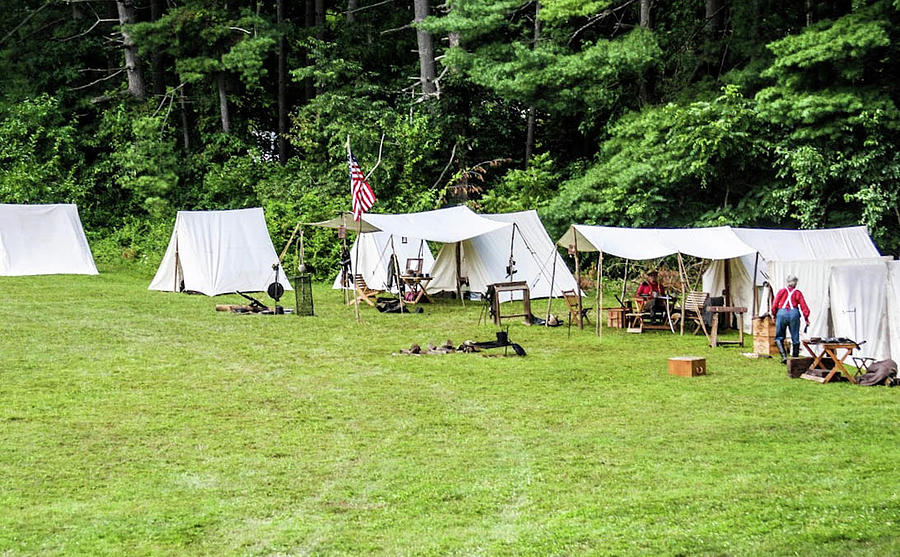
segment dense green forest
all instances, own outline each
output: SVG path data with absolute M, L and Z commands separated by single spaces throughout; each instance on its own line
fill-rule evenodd
M 900 159 L 899 0 L 615 0 L 451 0 L 439 5 L 428 0 L 227 0 L 3 0 L 0 31 L 0 203 L 75 202 L 99 258 L 158 261 L 176 210 L 264 206 L 278 245 L 298 221 L 321 220 L 349 207 L 345 141 L 348 135 L 364 171 L 383 158 L 370 180 L 379 198 L 375 211 L 417 211 L 463 202 L 486 212 L 537 208 L 554 236 L 572 222 L 629 226 L 732 225 L 810 227 L 866 224 L 883 253 L 900 253 Z M 313 265 L 324 269 L 336 255 L 332 232 L 321 231 L 306 239 Z

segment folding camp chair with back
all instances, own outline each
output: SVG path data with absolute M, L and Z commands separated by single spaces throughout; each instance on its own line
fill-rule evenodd
M 571 320 L 577 323 L 577 318 L 579 313 L 578 306 L 578 302 L 579 298 L 577 292 L 574 290 L 567 290 L 562 292 L 565 301 L 568 307 Z M 582 307 L 581 312 L 581 318 L 590 324 L 589 313 L 592 307 Z
M 691 291 L 686 294 L 682 307 L 682 319 L 685 319 L 685 323 L 692 322 L 695 326 L 693 334 L 697 334 L 701 329 L 708 336 L 703 318 L 703 313 L 704 307 L 709 297 L 709 293 L 703 292 Z
M 352 305 L 356 303 L 357 300 L 362 301 L 373 307 L 375 306 L 375 298 L 384 292 L 384 290 L 378 290 L 368 287 L 361 273 L 354 275 L 354 284 L 356 292 L 356 298 L 348 303 L 348 305 Z

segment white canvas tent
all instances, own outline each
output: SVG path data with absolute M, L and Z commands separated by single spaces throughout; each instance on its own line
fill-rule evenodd
M 400 214 L 382 214 L 366 213 L 361 216 L 360 221 L 355 222 L 345 214 L 333 219 L 311 224 L 317 226 L 332 228 L 346 227 L 350 231 L 357 229 L 363 233 L 380 231 L 394 237 L 396 247 L 396 238 L 409 237 L 447 244 L 453 244 L 456 255 L 456 262 L 460 261 L 461 243 L 472 238 L 503 229 L 510 233 L 513 228 L 511 224 L 488 219 L 478 215 L 465 206 L 458 206 L 449 208 L 423 212 Z M 460 274 L 458 265 L 454 265 L 453 278 L 457 292 L 460 292 L 459 281 Z
M 726 282 L 730 283 L 729 298 L 733 304 L 752 307 L 755 291 L 757 303 L 756 315 L 768 312 L 769 291 L 763 286 L 768 281 L 777 293 L 787 273 L 792 272 L 801 278 L 800 289 L 804 292 L 814 316 L 809 332 L 814 336 L 828 336 L 828 292 L 830 268 L 839 262 L 846 264 L 880 264 L 882 260 L 865 227 L 812 230 L 788 230 L 733 228 L 733 233 L 759 253 L 756 277 L 752 279 L 755 256 L 715 260 L 703 275 L 703 290 L 715 294 L 722 292 Z M 752 324 L 745 322 L 745 328 L 749 331 Z
M 178 211 L 170 243 L 149 289 L 164 291 L 193 291 L 212 296 L 227 293 L 264 291 L 276 277 L 272 266 L 278 259 L 266 226 L 262 208 L 251 208 L 238 210 L 214 211 Z M 286 290 L 293 290 L 279 264 L 279 279 Z
M 98 274 L 79 216 L 77 206 L 73 204 L 26 205 L 0 204 L 0 276 L 13 276 L 59 274 L 81 274 L 94 275 Z
M 422 273 L 431 274 L 435 261 L 428 245 L 423 239 L 405 236 L 395 238 L 390 234 L 383 232 L 370 232 L 361 234 L 356 238 L 350 251 L 351 271 L 354 276 L 357 272 L 353 266 L 358 264 L 359 273 L 363 274 L 366 284 L 372 288 L 383 290 L 387 290 L 388 270 L 391 263 L 391 254 L 396 254 L 401 271 L 405 271 L 407 260 L 422 258 Z M 333 285 L 334 290 L 343 288 L 352 289 L 352 284 L 341 285 L 342 277 L 340 271 L 335 278 Z M 396 291 L 395 284 L 392 291 Z
M 515 225 L 515 233 L 508 229 L 497 230 L 463 241 L 460 247 L 460 274 L 468 278 L 469 291 L 485 293 L 489 284 L 510 281 L 527 281 L 531 298 L 543 298 L 560 295 L 564 291 L 577 289 L 577 284 L 543 225 L 535 210 L 503 214 L 481 214 L 485 219 Z M 429 292 L 451 291 L 456 288 L 456 271 L 455 248 L 445 245 L 438 254 L 433 273 L 434 279 L 429 286 Z M 509 264 L 511 244 L 516 273 L 510 279 L 506 269 Z M 521 293 L 504 293 L 502 301 L 521 297 Z M 556 261 L 555 280 L 553 274 L 554 257 Z

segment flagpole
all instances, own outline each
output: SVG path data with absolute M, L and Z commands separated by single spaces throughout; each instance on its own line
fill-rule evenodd
M 358 270 L 358 260 L 360 248 L 358 241 L 360 239 L 361 225 L 361 218 L 357 220 L 357 233 L 355 241 L 356 243 L 356 247 L 353 268 L 351 272 L 353 276 L 355 299 L 355 311 L 357 324 L 360 320 L 359 301 L 360 295 L 358 291 L 360 288 L 356 281 L 356 275 L 355 271 Z

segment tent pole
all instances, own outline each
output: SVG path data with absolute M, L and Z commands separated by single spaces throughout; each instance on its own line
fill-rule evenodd
M 465 303 L 461 293 L 461 242 L 456 242 L 455 247 L 455 258 L 456 280 L 456 291 L 458 298 L 461 302 L 464 308 L 465 307 Z
M 576 273 L 576 288 L 578 296 L 578 302 L 577 306 L 578 312 L 577 321 L 579 329 L 583 331 L 583 317 L 582 313 L 583 309 L 582 292 L 580 284 L 581 283 L 580 266 L 580 261 L 577 242 L 577 233 L 574 237 L 574 253 Z
M 679 274 L 681 285 L 681 300 L 682 308 L 680 322 L 680 335 L 684 336 L 685 308 L 685 273 L 683 260 L 681 252 L 677 252 L 677 256 L 679 267 Z
M 174 277 L 173 292 L 178 292 L 178 272 L 180 261 L 179 249 L 178 242 L 178 237 L 176 233 L 175 242 L 175 266 Z
M 603 298 L 602 290 L 603 274 L 602 268 L 603 258 L 603 252 L 599 251 L 597 266 L 597 283 L 596 306 L 596 322 L 595 326 L 596 330 L 596 334 L 602 342 L 602 324 L 601 326 L 602 311 L 601 307 Z
M 355 271 L 358 270 L 358 266 L 359 248 L 358 241 L 360 237 L 361 227 L 361 219 L 357 219 L 357 232 L 355 241 L 357 242 L 357 249 L 355 255 L 353 268 L 351 271 L 354 287 L 355 308 L 356 322 L 360 323 L 359 300 L 360 297 L 357 291 L 359 288 L 355 281 Z
M 628 274 L 628 264 L 629 260 L 625 258 L 625 268 L 622 285 L 622 289 L 621 300 L 624 305 L 626 298 L 626 289 Z
M 757 318 L 758 310 L 758 290 L 755 283 L 757 275 L 759 259 L 759 252 L 757 251 L 755 256 L 754 263 L 753 272 L 751 280 L 751 284 L 753 293 L 753 307 L 751 311 L 751 322 Z
M 545 326 L 550 327 L 549 322 L 551 314 L 553 295 L 553 290 L 555 282 L 556 263 L 557 263 L 558 254 L 556 250 L 556 246 L 554 245 L 553 261 L 552 268 L 551 277 L 550 290 L 548 298 L 547 313 Z
M 401 316 L 404 312 L 404 298 L 403 293 L 400 287 L 402 280 L 400 277 L 399 261 L 396 255 L 394 241 L 394 235 L 391 233 L 390 240 L 391 238 L 392 261 L 394 267 L 396 280 L 398 287 L 398 296 L 400 303 L 400 308 Z M 389 289 L 393 285 L 388 285 Z

